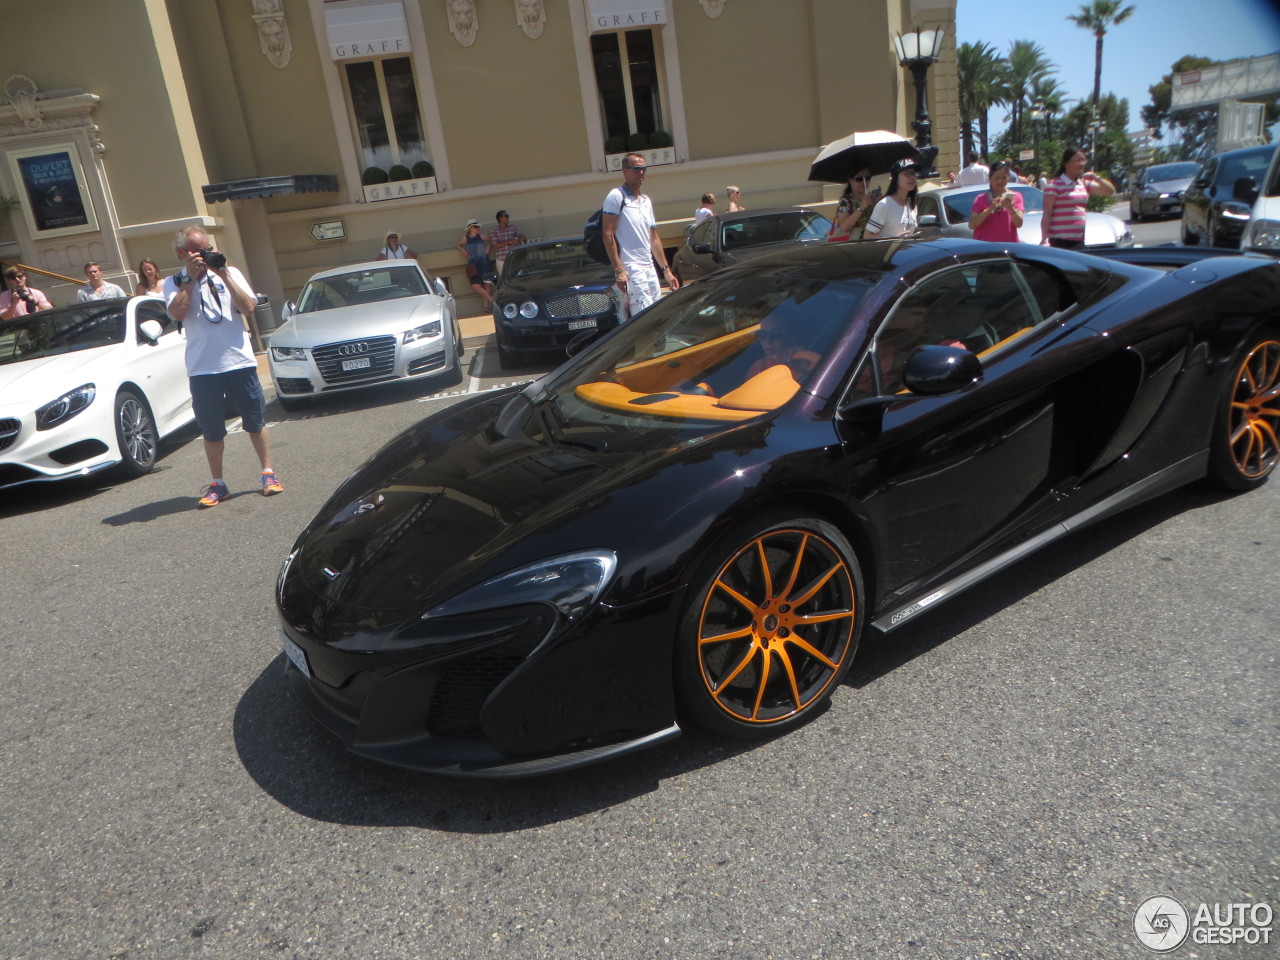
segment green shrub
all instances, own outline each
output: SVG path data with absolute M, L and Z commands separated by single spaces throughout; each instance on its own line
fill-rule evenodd
M 615 154 L 623 152 L 627 147 L 627 142 L 625 137 L 618 135 L 607 138 L 605 142 L 605 150 L 606 154 Z
M 369 185 L 380 184 L 388 182 L 388 175 L 386 171 L 378 167 L 371 166 L 365 169 L 362 173 L 361 177 L 363 185 Z
M 649 143 L 647 135 L 643 133 L 633 133 L 627 138 L 626 145 L 626 150 L 634 152 L 639 152 L 648 149 Z
M 388 179 L 393 182 L 409 180 L 413 176 L 409 168 L 401 164 L 394 164 L 388 171 Z
M 435 168 L 431 162 L 425 160 L 421 160 L 414 163 L 412 170 L 412 175 L 414 179 L 423 179 L 430 178 L 435 176 Z
M 657 130 L 649 135 L 649 146 L 654 149 L 671 147 L 673 144 L 672 136 L 667 132 L 663 130 Z

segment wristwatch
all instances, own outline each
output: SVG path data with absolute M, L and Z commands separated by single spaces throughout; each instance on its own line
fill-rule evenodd
M 176 283 L 180 286 L 187 283 L 191 283 L 195 282 L 193 278 L 188 275 L 179 273 L 175 278 Z

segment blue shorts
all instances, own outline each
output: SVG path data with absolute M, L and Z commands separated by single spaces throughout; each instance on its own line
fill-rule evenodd
M 226 435 L 226 404 L 224 397 L 230 400 L 239 414 L 245 431 L 251 433 L 259 433 L 265 427 L 265 400 L 256 365 L 221 373 L 188 377 L 196 420 L 205 441 L 220 442 Z

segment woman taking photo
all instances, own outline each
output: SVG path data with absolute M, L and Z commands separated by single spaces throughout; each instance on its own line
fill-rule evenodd
M 892 172 L 888 192 L 874 207 L 863 233 L 863 239 L 904 237 L 914 233 L 918 223 L 916 202 L 919 167 L 911 160 L 900 163 Z
M 1089 196 L 1109 196 L 1115 192 L 1113 184 L 1087 169 L 1089 157 L 1083 149 L 1073 145 L 1066 149 L 1056 177 L 1045 187 L 1041 244 L 1077 250 L 1084 247 L 1086 210 Z
M 1022 226 L 1024 207 L 1022 196 L 1018 193 L 1007 189 L 1011 176 L 1010 169 L 1005 162 L 998 162 L 991 167 L 989 178 L 989 191 L 978 196 L 974 201 L 969 222 L 975 239 L 996 242 L 1015 242 L 1019 240 L 1018 229 Z
M 833 224 L 828 236 L 828 242 L 839 242 L 862 239 L 864 229 L 875 205 L 875 199 L 869 190 L 871 178 L 870 169 L 864 168 L 849 178 L 846 188 L 838 203 Z

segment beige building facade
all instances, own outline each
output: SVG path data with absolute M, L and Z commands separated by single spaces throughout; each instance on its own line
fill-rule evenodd
M 840 188 L 806 181 L 809 163 L 822 145 L 858 129 L 888 129 L 914 138 L 915 89 L 893 52 L 894 33 L 942 25 L 948 31 L 941 58 L 928 73 L 928 103 L 939 171 L 956 168 L 955 0 L 115 0 L 107 5 L 78 0 L 0 0 L 0 12 L 11 36 L 47 38 L 49 43 L 13 45 L 0 68 L 0 196 L 8 201 L 0 225 L 0 257 L 77 279 L 90 258 L 130 290 L 139 260 L 150 256 L 168 273 L 175 269 L 172 236 L 183 224 L 200 221 L 277 309 L 318 269 L 373 258 L 392 229 L 458 294 L 463 312 L 476 308 L 454 245 L 472 216 L 490 228 L 500 208 L 530 237 L 573 236 L 618 181 L 622 153 L 637 148 L 648 157 L 648 183 L 668 246 L 677 245 L 703 193 L 738 184 L 748 207 L 833 202 Z M 70 285 L 43 276 L 57 303 L 73 299 Z

